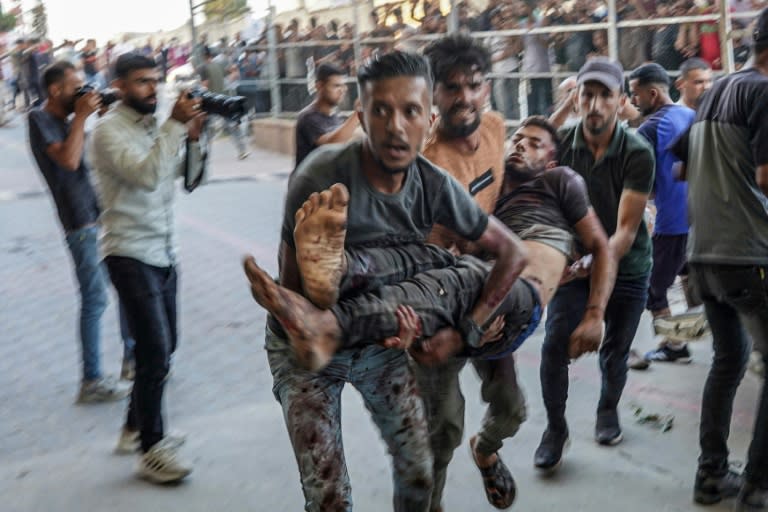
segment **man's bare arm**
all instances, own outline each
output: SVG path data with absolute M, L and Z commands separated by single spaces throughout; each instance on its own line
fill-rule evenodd
M 578 89 L 574 89 L 562 102 L 557 106 L 555 111 L 551 115 L 548 120 L 554 127 L 558 129 L 564 125 L 568 118 L 574 111 L 576 106 L 575 101 Z
M 621 195 L 619 204 L 617 226 L 615 233 L 609 238 L 609 245 L 614 257 L 617 262 L 621 260 L 629 251 L 636 238 L 637 232 L 642 221 L 649 194 L 628 189 L 624 189 Z
M 354 135 L 356 130 L 359 125 L 359 119 L 357 113 L 353 112 L 337 129 L 322 135 L 316 139 L 315 144 L 318 145 L 322 145 L 334 143 L 343 143 L 349 141 Z
M 768 196 L 768 164 L 764 164 L 757 167 L 756 172 L 756 181 L 758 186 L 765 195 Z
M 495 262 L 487 279 L 480 297 L 474 307 L 470 316 L 477 326 L 483 326 L 490 318 L 504 299 L 527 264 L 527 250 L 520 239 L 492 215 L 485 231 L 476 242 L 478 246 L 495 258 Z
M 602 317 L 613 289 L 616 276 L 616 262 L 610 253 L 608 238 L 599 219 L 590 207 L 586 216 L 575 224 L 575 229 L 587 253 L 591 254 L 593 258 L 590 277 L 590 292 L 588 302 L 588 308 L 585 315 L 591 311 L 598 313 Z

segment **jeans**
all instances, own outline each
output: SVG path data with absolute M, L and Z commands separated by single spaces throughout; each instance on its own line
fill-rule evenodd
M 690 263 L 691 280 L 703 299 L 706 315 L 712 331 L 714 352 L 713 360 L 704 389 L 700 425 L 700 447 L 699 468 L 715 476 L 723 475 L 728 469 L 728 440 L 735 393 L 744 374 L 749 357 L 751 345 L 745 329 L 751 337 L 764 362 L 768 364 L 768 266 L 740 266 Z M 747 481 L 761 488 L 768 489 L 768 388 L 764 381 L 759 401 L 752 441 L 749 448 L 748 459 L 744 474 Z
M 99 227 L 95 225 L 68 232 L 66 238 L 74 263 L 76 276 L 79 284 L 81 300 L 79 330 L 81 345 L 82 367 L 82 377 L 84 381 L 96 380 L 102 377 L 100 365 L 100 319 L 108 303 L 106 281 L 100 261 L 98 246 Z
M 550 429 L 562 431 L 566 428 L 565 410 L 568 391 L 569 337 L 582 319 L 588 299 L 590 285 L 586 278 L 565 284 L 559 288 L 549 305 L 540 371 L 543 399 Z M 617 279 L 605 312 L 605 337 L 599 350 L 599 362 L 602 375 L 601 393 L 597 410 L 598 416 L 618 420 L 616 410 L 627 379 L 627 361 L 630 348 L 646 303 L 648 286 L 648 276 L 634 279 Z
M 461 443 L 463 437 L 465 400 L 460 387 L 459 374 L 468 360 L 464 358 L 453 358 L 443 364 L 432 367 L 422 366 L 414 362 L 412 366 L 424 400 L 429 428 L 430 444 L 434 459 L 434 485 L 431 501 L 431 511 L 440 510 L 448 466 L 455 450 Z M 510 354 L 500 359 L 490 360 L 474 359 L 470 360 L 482 381 L 481 397 L 488 405 L 477 439 L 476 449 L 482 454 L 490 455 L 501 449 L 504 439 L 513 437 L 526 418 L 525 397 L 517 381 L 514 356 Z
M 125 427 L 130 430 L 139 430 L 142 450 L 146 452 L 164 436 L 162 413 L 162 399 L 166 377 L 170 367 L 170 357 L 177 347 L 177 273 L 175 267 L 154 267 L 132 258 L 108 255 L 105 260 L 111 279 L 123 305 L 129 329 L 135 339 L 135 380 L 128 408 Z
M 207 133 L 210 141 L 212 142 L 217 130 L 214 125 L 214 121 L 221 124 L 223 132 L 231 138 L 238 152 L 238 155 L 243 155 L 246 151 L 246 145 L 241 127 L 240 120 L 234 120 L 221 116 L 217 116 L 207 122 Z
M 305 500 L 305 510 L 309 512 L 334 511 L 352 511 L 351 488 L 343 453 L 340 402 L 342 388 L 348 381 L 359 391 L 393 458 L 394 510 L 398 512 L 426 512 L 429 507 L 432 484 L 432 463 L 424 407 L 404 352 L 375 346 L 338 352 L 327 367 L 317 373 L 307 371 L 298 366 L 289 344 L 266 328 L 266 349 L 274 381 L 273 392 L 282 407 L 287 428 L 297 461 Z
M 652 239 L 653 243 L 653 266 L 650 278 L 649 293 L 647 304 L 647 309 L 652 312 L 664 310 L 669 308 L 667 297 L 667 292 L 674 282 L 675 278 L 683 272 L 686 264 L 686 254 L 687 234 L 675 235 L 654 234 Z

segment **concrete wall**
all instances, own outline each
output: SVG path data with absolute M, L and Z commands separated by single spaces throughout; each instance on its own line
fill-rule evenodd
M 258 119 L 251 122 L 252 133 L 251 142 L 255 147 L 275 152 L 291 155 L 295 154 L 295 125 L 296 121 L 292 119 L 268 118 L 263 119 Z

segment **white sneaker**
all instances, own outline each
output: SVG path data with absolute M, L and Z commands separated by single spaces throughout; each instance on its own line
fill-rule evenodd
M 96 403 L 120 400 L 126 397 L 132 391 L 132 386 L 130 383 L 126 384 L 121 383 L 110 377 L 102 377 L 102 378 L 90 381 L 83 381 L 77 398 L 77 403 L 81 404 L 88 403 Z
M 120 455 L 133 455 L 139 452 L 141 447 L 139 431 L 131 431 L 123 428 L 114 451 L 115 454 Z M 186 440 L 186 434 L 175 432 L 172 434 L 166 435 L 164 439 L 168 446 L 178 448 L 184 444 Z
M 133 455 L 140 451 L 140 437 L 138 431 L 131 431 L 124 428 L 121 431 L 119 439 L 114 451 L 115 454 L 120 455 Z
M 178 450 L 179 446 L 167 437 L 157 443 L 146 453 L 140 457 L 137 472 L 140 477 L 148 480 L 154 483 L 168 483 L 177 482 L 188 476 L 192 471 L 192 467 L 184 464 L 177 459 Z

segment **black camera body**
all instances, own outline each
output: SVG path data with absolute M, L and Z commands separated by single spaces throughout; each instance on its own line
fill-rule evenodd
M 79 88 L 75 92 L 75 98 L 77 99 L 90 92 L 95 91 L 100 95 L 102 106 L 107 107 L 119 99 L 120 99 L 116 91 L 108 89 L 102 91 L 98 91 L 96 87 L 92 84 L 85 84 Z
M 236 121 L 247 114 L 247 98 L 243 96 L 230 96 L 213 93 L 199 87 L 195 87 L 189 91 L 188 96 L 190 99 L 195 98 L 201 98 L 201 110 L 206 113 L 218 115 L 228 119 Z

